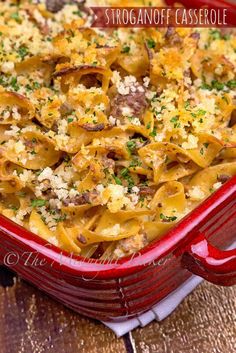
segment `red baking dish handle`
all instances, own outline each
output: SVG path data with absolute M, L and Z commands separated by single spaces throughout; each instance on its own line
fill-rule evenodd
M 187 246 L 182 254 L 181 262 L 183 267 L 187 269 L 194 274 L 199 276 L 203 278 L 212 283 L 223 286 L 231 286 L 236 284 L 236 249 L 232 250 L 224 251 L 218 249 L 211 245 L 203 234 L 199 233 L 192 243 Z

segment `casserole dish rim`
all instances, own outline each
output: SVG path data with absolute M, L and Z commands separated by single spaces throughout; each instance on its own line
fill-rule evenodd
M 69 275 L 81 275 L 85 278 L 94 278 L 95 274 L 97 280 L 112 279 L 124 277 L 134 274 L 146 266 L 155 265 L 165 257 L 172 254 L 176 251 L 188 244 L 196 238 L 196 229 L 200 224 L 204 224 L 204 220 L 209 216 L 213 210 L 225 202 L 227 206 L 227 198 L 236 187 L 236 176 L 234 176 L 193 210 L 189 213 L 164 235 L 159 239 L 154 240 L 139 251 L 133 254 L 117 260 L 110 260 L 104 261 L 97 259 L 87 258 L 71 253 L 56 246 L 48 242 L 36 234 L 19 225 L 6 217 L 0 215 L 0 232 L 4 233 L 22 245 L 28 246 L 37 252 L 38 256 L 42 259 L 48 259 L 57 270 L 65 272 Z

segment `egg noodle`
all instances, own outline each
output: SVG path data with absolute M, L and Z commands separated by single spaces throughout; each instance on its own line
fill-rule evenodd
M 103 259 L 118 258 L 134 253 L 155 239 L 159 239 L 180 220 L 232 176 L 236 174 L 236 139 L 235 96 L 236 38 L 233 30 L 170 28 L 96 30 L 89 27 L 92 15 L 84 4 L 73 3 L 61 5 L 60 1 L 42 2 L 24 1 L 16 2 L 8 0 L 0 4 L 0 213 L 62 249 L 85 256 Z M 150 5 L 150 1 L 95 1 L 96 5 L 110 4 L 116 6 Z M 152 1 L 152 6 L 164 6 L 160 1 Z

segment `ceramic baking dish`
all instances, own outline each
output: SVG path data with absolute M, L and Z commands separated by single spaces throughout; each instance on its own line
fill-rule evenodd
M 104 262 L 97 260 L 87 259 L 67 253 L 48 243 L 41 238 L 0 215 L 0 263 L 13 269 L 22 277 L 75 311 L 93 318 L 109 321 L 124 321 L 148 310 L 176 289 L 194 273 L 217 285 L 228 286 L 236 284 L 236 250 L 226 251 L 220 250 L 228 247 L 236 241 L 236 175 L 192 212 L 181 221 L 160 240 L 155 241 L 133 256 L 116 261 Z M 230 24 L 235 25 L 236 5 L 230 1 L 214 0 L 206 4 L 213 7 L 228 7 Z M 205 5 L 207 0 L 192 0 L 191 6 L 196 8 Z M 186 8 L 190 5 L 189 0 L 182 0 L 181 2 Z M 172 6 L 175 0 L 166 0 L 167 5 Z
M 22 277 L 75 311 L 93 318 L 109 321 L 118 321 L 133 317 L 138 314 L 145 312 L 177 288 L 194 273 L 217 285 L 229 286 L 236 283 L 236 250 L 226 251 L 218 250 L 229 247 L 236 239 L 236 175 L 209 198 L 180 222 L 160 240 L 155 241 L 138 253 L 131 257 L 111 262 L 102 262 L 98 260 L 84 259 L 78 256 L 74 256 L 54 246 L 2 216 L 0 216 L 0 263 L 10 267 Z

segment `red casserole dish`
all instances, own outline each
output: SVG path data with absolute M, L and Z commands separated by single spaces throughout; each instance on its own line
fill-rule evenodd
M 109 321 L 118 321 L 128 319 L 146 311 L 176 289 L 194 273 L 217 285 L 229 286 L 236 283 L 236 250 L 224 251 L 218 249 L 230 247 L 236 238 L 236 175 L 196 209 L 188 215 L 161 239 L 152 243 L 137 254 L 117 261 L 103 262 L 91 259 L 85 259 L 79 256 L 73 256 L 46 242 L 37 236 L 0 215 L 0 233 L 1 237 L 0 262 L 10 267 L 22 277 L 64 304 L 77 312 L 93 318 Z
M 22 277 L 75 311 L 89 317 L 107 321 L 122 321 L 136 316 L 148 310 L 176 289 L 194 273 L 217 285 L 228 286 L 236 284 L 236 250 L 226 251 L 222 250 L 233 244 L 236 239 L 236 175 L 180 222 L 161 239 L 153 242 L 135 255 L 116 261 L 104 262 L 72 255 L 48 243 L 41 238 L 0 215 L 0 263 L 10 267 Z M 214 1 L 209 4 L 213 7 L 229 6 L 231 10 L 231 18 L 235 24 L 235 5 L 225 1 Z M 191 2 L 191 7 L 199 7 L 206 4 L 205 0 Z M 170 7 L 176 1 L 166 0 Z M 183 4 L 188 7 L 189 2 L 182 0 Z

